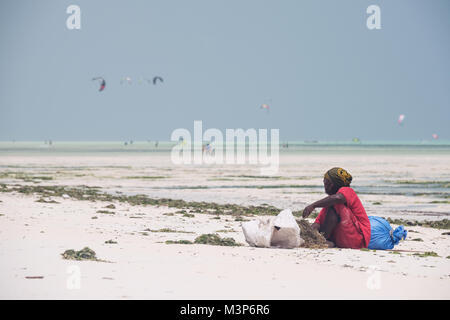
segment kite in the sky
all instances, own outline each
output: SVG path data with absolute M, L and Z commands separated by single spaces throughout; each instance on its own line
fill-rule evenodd
M 131 77 L 127 76 L 128 77 L 123 77 L 121 80 L 121 84 L 123 84 L 125 82 L 129 83 L 127 84 L 132 84 L 132 80 Z
M 398 119 L 398 124 L 401 125 L 402 125 L 403 121 L 404 121 L 405 115 L 403 114 L 401 114 Z
M 266 113 L 269 113 L 270 109 L 270 106 L 272 102 L 272 98 L 267 98 L 263 100 L 261 106 L 260 104 L 260 109 L 266 110 Z
M 268 104 L 262 104 L 260 107 L 260 109 L 265 109 L 268 113 L 270 109 L 270 108 Z
M 99 91 L 103 91 L 105 88 L 106 84 L 105 80 L 101 77 L 95 77 L 91 80 L 95 81 L 96 80 L 100 80 L 100 86 Z
M 432 134 L 433 139 L 436 139 L 434 140 L 438 139 L 438 135 L 436 134 Z
M 155 76 L 152 81 L 155 86 L 158 80 L 162 83 L 164 81 L 163 78 L 159 77 L 160 76 Z

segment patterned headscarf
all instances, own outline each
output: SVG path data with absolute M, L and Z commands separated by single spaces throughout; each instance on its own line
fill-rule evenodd
M 324 178 L 329 180 L 330 181 L 336 186 L 340 188 L 340 187 L 349 186 L 352 180 L 352 176 L 345 169 L 338 167 L 334 167 L 326 172 L 324 176 Z

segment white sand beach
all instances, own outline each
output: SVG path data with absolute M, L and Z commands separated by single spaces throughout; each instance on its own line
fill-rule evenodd
M 127 202 L 82 200 L 67 196 L 43 197 L 36 193 L 0 192 L 0 299 L 450 299 L 450 249 L 449 230 L 407 225 L 408 238 L 395 247 L 396 252 L 343 249 L 270 249 L 250 247 L 245 241 L 240 222 L 231 214 L 216 215 L 188 211 L 181 214 L 179 208 L 148 205 L 133 205 Z M 450 205 L 447 200 L 450 176 L 450 156 L 446 154 L 379 154 L 330 152 L 325 156 L 318 153 L 281 154 L 280 172 L 274 177 L 261 177 L 253 166 L 176 166 L 171 163 L 168 153 L 78 154 L 19 153 L 5 152 L 0 155 L 0 183 L 9 188 L 32 186 L 98 187 L 101 192 L 125 195 L 144 194 L 151 198 L 165 198 L 233 204 L 245 206 L 267 204 L 283 209 L 301 210 L 308 204 L 325 196 L 322 185 L 323 173 L 332 166 L 339 165 L 351 172 L 354 178 L 352 185 L 359 194 L 368 214 L 386 217 L 419 220 L 440 220 L 450 215 Z M 230 237 L 244 246 L 233 247 L 198 244 L 166 244 L 167 240 L 193 240 L 201 234 L 217 233 L 222 237 Z M 94 250 L 100 261 L 64 260 L 61 255 L 67 249 L 81 250 L 84 246 Z M 408 189 L 428 181 L 425 191 L 438 190 L 429 194 Z M 391 181 L 403 182 L 407 191 L 392 192 L 397 185 Z M 434 252 L 437 256 L 419 256 L 426 252 Z M 380 190 L 384 185 L 387 192 L 369 192 Z

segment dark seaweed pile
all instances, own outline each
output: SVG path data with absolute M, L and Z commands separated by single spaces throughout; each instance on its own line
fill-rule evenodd
M 303 220 L 296 220 L 301 230 L 300 233 L 301 238 L 305 241 L 302 245 L 301 247 L 317 249 L 320 248 L 328 248 L 328 246 L 325 238 L 317 230 L 313 229 L 307 220 L 301 219 Z
M 93 250 L 87 247 L 86 247 L 79 251 L 76 251 L 72 249 L 67 250 L 62 254 L 63 259 L 74 260 L 87 260 L 98 261 L 96 254 Z

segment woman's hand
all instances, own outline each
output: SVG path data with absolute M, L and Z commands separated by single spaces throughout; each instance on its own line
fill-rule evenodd
M 314 229 L 318 231 L 319 233 L 320 231 L 320 224 L 316 223 L 312 223 L 311 225 L 312 229 Z
M 303 215 L 302 213 L 303 218 L 307 218 L 314 210 L 316 208 L 312 205 L 307 206 L 303 211 Z

